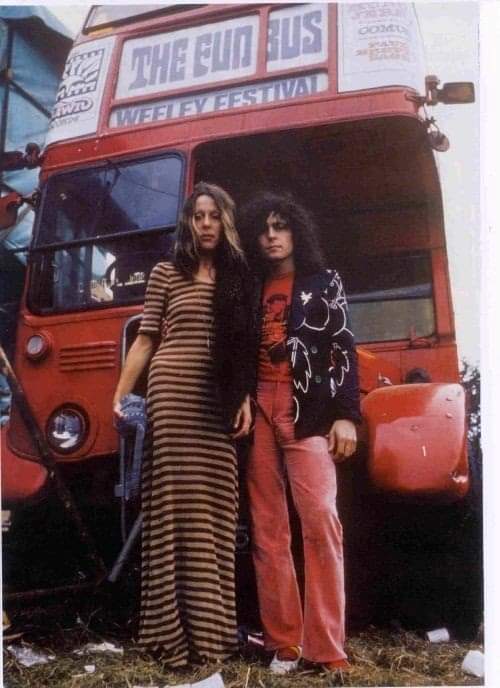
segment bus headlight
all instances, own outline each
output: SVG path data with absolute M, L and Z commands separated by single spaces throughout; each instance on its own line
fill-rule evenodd
M 25 346 L 25 352 L 27 357 L 32 360 L 39 360 L 45 357 L 48 353 L 50 351 L 51 345 L 49 338 L 43 333 L 38 333 L 29 337 Z
M 87 436 L 88 432 L 88 422 L 84 413 L 77 408 L 64 406 L 57 409 L 51 414 L 46 426 L 46 433 L 47 439 L 51 447 L 59 453 L 71 453 L 81 447 Z

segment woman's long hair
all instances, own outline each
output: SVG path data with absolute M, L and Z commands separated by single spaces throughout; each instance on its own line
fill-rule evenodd
M 187 277 L 192 278 L 199 265 L 199 253 L 194 222 L 194 215 L 197 198 L 204 195 L 212 198 L 221 216 L 222 232 L 221 239 L 215 251 L 214 264 L 217 270 L 223 270 L 244 262 L 244 256 L 239 237 L 235 227 L 235 206 L 234 202 L 227 192 L 217 185 L 204 182 L 199 182 L 194 188 L 190 196 L 186 199 L 178 226 L 178 234 L 174 252 L 174 265 Z
M 252 389 L 254 369 L 253 350 L 254 345 L 252 337 L 254 331 L 250 298 L 250 282 L 247 265 L 235 225 L 235 204 L 229 195 L 219 186 L 200 181 L 185 203 L 178 227 L 178 235 L 174 256 L 174 265 L 187 279 L 192 279 L 199 266 L 199 254 L 194 226 L 194 210 L 198 196 L 206 195 L 212 198 L 221 215 L 222 235 L 214 256 L 216 276 L 213 304 L 215 338 L 213 354 L 217 386 L 227 422 L 231 423 L 235 413 L 246 394 Z
M 249 201 L 243 208 L 238 218 L 239 225 L 247 259 L 251 270 L 254 274 L 261 275 L 266 272 L 267 264 L 260 250 L 258 239 L 259 235 L 266 227 L 266 221 L 271 213 L 279 214 L 287 223 L 292 231 L 294 250 L 295 273 L 300 274 L 312 274 L 320 270 L 325 266 L 317 237 L 315 223 L 311 214 L 294 199 L 292 195 L 284 193 L 262 192 Z

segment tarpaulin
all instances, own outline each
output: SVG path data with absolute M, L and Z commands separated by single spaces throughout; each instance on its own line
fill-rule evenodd
M 42 148 L 44 143 L 52 108 L 55 101 L 59 82 L 72 41 L 70 33 L 58 19 L 42 6 L 0 6 L 0 154 L 7 151 L 24 151 L 28 142 L 35 142 Z M 26 203 L 19 213 L 16 225 L 0 232 L 0 337 L 2 344 L 9 349 L 14 343 L 18 308 L 25 276 L 26 252 L 12 252 L 28 247 L 31 239 L 34 213 Z M 13 189 L 23 195 L 29 195 L 38 185 L 38 169 L 28 170 L 0 171 L 0 194 L 4 195 Z M 5 419 L 9 410 L 10 396 L 4 378 L 0 375 L 0 425 Z
M 6 104 L 6 116 L 0 119 L 0 152 L 17 150 L 24 151 L 27 142 L 34 142 L 43 147 L 50 117 L 65 60 L 71 46 L 71 35 L 69 30 L 43 6 L 10 6 L 0 5 L 0 104 Z M 38 184 L 38 169 L 0 172 L 0 190 L 3 195 L 12 189 L 24 195 L 31 193 Z M 14 227 L 0 232 L 0 245 L 7 250 L 26 247 L 30 242 L 33 212 L 20 213 L 18 224 Z M 23 254 L 17 254 L 21 262 L 25 261 Z M 0 264 L 0 269 L 5 276 L 4 265 Z

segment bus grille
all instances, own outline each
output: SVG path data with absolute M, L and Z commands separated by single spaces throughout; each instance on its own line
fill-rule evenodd
M 93 369 L 112 368 L 116 366 L 116 343 L 112 341 L 98 342 L 64 347 L 60 349 L 59 358 L 59 368 L 61 372 L 73 372 Z

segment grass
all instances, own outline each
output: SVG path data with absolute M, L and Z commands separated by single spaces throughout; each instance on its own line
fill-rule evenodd
M 221 672 L 226 688 L 324 688 L 335 685 L 356 686 L 396 686 L 481 685 L 483 681 L 461 672 L 461 662 L 469 649 L 482 649 L 481 642 L 432 644 L 412 632 L 397 632 L 371 627 L 348 638 L 347 650 L 353 665 L 353 672 L 332 678 L 309 666 L 292 676 L 278 677 L 272 675 L 267 668 L 268 657 L 256 646 L 243 646 L 241 656 L 222 665 L 208 665 L 193 671 L 173 672 L 158 661 L 138 651 L 133 639 L 134 627 L 133 614 L 111 601 L 93 596 L 83 605 L 70 600 L 9 611 L 14 630 L 22 631 L 22 638 L 11 641 L 16 645 L 21 643 L 57 657 L 47 664 L 26 668 L 4 649 L 4 685 L 9 688 L 126 688 L 174 685 L 198 681 L 217 671 Z M 124 648 L 124 655 L 106 654 L 75 655 L 73 651 L 90 642 L 98 643 L 108 640 Z M 95 664 L 95 674 L 85 673 L 84 665 Z M 10 643 L 6 639 L 4 648 Z

